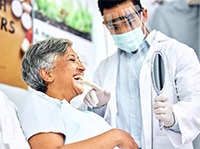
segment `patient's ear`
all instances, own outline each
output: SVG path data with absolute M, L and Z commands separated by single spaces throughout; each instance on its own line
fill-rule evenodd
M 53 82 L 54 78 L 53 80 L 53 75 L 51 74 L 51 70 L 46 70 L 45 68 L 41 68 L 39 72 L 40 75 L 43 80 L 47 82 Z

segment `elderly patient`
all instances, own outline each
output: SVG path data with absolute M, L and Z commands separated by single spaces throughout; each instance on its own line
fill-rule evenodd
M 82 79 L 84 75 L 85 68 L 72 48 L 72 43 L 70 40 L 64 39 L 51 38 L 32 45 L 25 55 L 22 62 L 22 78 L 30 87 L 34 89 L 29 95 L 18 111 L 18 114 L 21 125 L 27 139 L 32 149 L 48 149 L 63 148 L 71 149 L 69 148 L 78 149 L 110 149 L 116 147 L 123 148 L 136 149 L 137 145 L 134 140 L 128 133 L 118 129 L 113 129 L 99 116 L 94 113 L 87 111 L 83 112 L 74 108 L 70 105 L 70 101 L 76 96 L 83 93 L 84 89 Z

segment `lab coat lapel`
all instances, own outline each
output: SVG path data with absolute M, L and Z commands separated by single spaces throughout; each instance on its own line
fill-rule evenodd
M 151 62 L 153 53 L 158 50 L 158 42 L 156 39 L 157 33 L 156 31 L 154 39 L 151 45 L 144 62 L 142 68 L 141 68 L 139 84 L 140 82 L 140 93 L 142 118 L 143 126 L 143 138 L 142 142 L 143 144 L 142 146 L 146 148 L 144 149 L 149 149 L 153 147 L 152 141 L 154 137 L 153 134 L 154 134 L 153 129 L 153 121 L 154 117 L 153 110 L 153 106 L 152 91 L 153 87 L 151 83 Z

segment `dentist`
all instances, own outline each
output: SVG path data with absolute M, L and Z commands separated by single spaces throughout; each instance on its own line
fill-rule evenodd
M 107 122 L 114 127 L 122 129 L 130 133 L 137 143 L 139 148 L 146 149 L 173 149 L 177 148 L 184 149 L 193 149 L 192 142 L 200 131 L 200 118 L 198 114 L 200 111 L 200 65 L 194 50 L 186 45 L 179 42 L 174 39 L 170 38 L 158 31 L 154 30 L 150 32 L 144 25 L 148 20 L 147 10 L 142 7 L 139 0 L 98 0 L 98 5 L 104 20 L 104 24 L 112 36 L 118 48 L 116 53 L 101 62 L 97 69 L 94 78 L 94 82 L 103 88 L 94 87 L 85 97 L 84 102 L 94 111 L 105 118 Z M 158 50 L 163 56 L 165 63 L 166 70 L 165 77 L 165 86 L 161 95 L 157 96 L 151 81 L 151 64 L 152 56 Z M 164 121 L 164 127 L 161 131 L 159 127 L 158 120 Z M 111 91 L 111 97 L 108 92 Z

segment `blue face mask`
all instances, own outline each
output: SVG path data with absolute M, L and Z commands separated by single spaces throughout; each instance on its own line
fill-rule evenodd
M 140 26 L 135 29 L 125 33 L 121 34 L 112 34 L 112 36 L 115 42 L 116 46 L 120 49 L 130 53 L 136 51 L 139 47 L 143 40 L 145 36 L 141 28 L 141 26 Z

